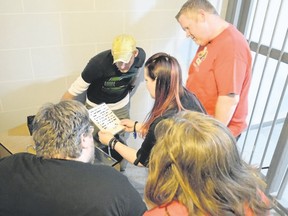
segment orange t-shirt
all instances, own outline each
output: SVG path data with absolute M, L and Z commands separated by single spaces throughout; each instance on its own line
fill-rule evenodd
M 189 216 L 187 208 L 183 205 L 177 201 L 174 201 L 170 203 L 169 204 L 158 207 L 156 207 L 152 209 L 145 212 L 143 216 L 168 216 L 166 215 L 175 216 Z
M 188 78 L 186 82 L 186 87 L 196 95 L 202 103 L 208 114 L 214 116 L 216 103 L 218 96 L 223 96 L 232 93 L 239 95 L 239 102 L 228 126 L 234 136 L 236 137 L 247 127 L 246 118 L 248 114 L 248 95 L 251 79 L 251 65 L 252 59 L 250 49 L 246 40 L 242 34 L 232 25 L 231 25 L 205 46 L 200 46 L 190 66 L 189 71 Z
M 245 209 L 245 216 L 255 216 L 254 212 L 251 210 L 252 209 L 248 207 L 250 206 L 246 203 L 244 207 Z M 264 202 L 268 207 L 270 202 L 267 196 L 261 191 L 260 190 L 258 191 L 261 197 L 263 202 Z M 269 216 L 270 214 L 268 211 L 267 214 L 264 216 Z
M 189 216 L 187 208 L 183 205 L 177 201 L 172 201 L 172 202 L 166 205 L 160 206 L 161 207 L 156 207 L 150 210 L 146 211 L 143 215 L 144 216 L 184 216 Z M 256 216 L 247 203 L 244 207 L 245 209 L 245 216 Z M 263 202 L 267 204 L 267 207 L 269 204 L 269 200 L 262 191 L 259 191 Z M 267 210 L 267 214 L 264 216 L 268 216 L 270 215 L 268 211 Z

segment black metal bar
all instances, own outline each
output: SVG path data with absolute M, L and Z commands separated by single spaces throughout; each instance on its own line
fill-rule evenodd
M 269 51 L 269 47 L 265 45 L 260 45 L 259 52 L 259 54 L 266 56 L 268 55 L 271 58 L 277 60 L 281 57 L 281 62 L 288 64 L 288 53 L 286 52 L 283 53 L 282 58 L 281 55 L 281 51 L 277 49 L 273 48 L 272 47 L 270 54 Z M 259 45 L 255 42 L 250 42 L 250 47 L 251 51 L 256 52 Z

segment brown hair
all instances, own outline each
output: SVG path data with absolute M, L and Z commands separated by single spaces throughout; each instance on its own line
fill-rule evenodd
M 222 123 L 207 115 L 201 113 L 189 111 L 184 111 L 177 114 L 173 117 L 162 121 L 156 126 L 155 133 L 157 141 L 150 156 L 149 169 L 149 173 L 145 190 L 145 199 L 148 205 L 153 206 L 157 206 L 167 204 L 173 200 L 177 200 L 188 208 L 189 215 L 225 215 L 233 213 L 232 215 L 245 215 L 244 203 L 248 204 L 251 210 L 257 215 L 265 215 L 267 208 L 260 195 L 259 190 L 263 189 L 264 184 L 259 175 L 258 170 L 246 164 L 240 157 L 236 146 L 236 142 L 233 136 L 227 128 Z
M 142 127 L 142 136 L 145 136 L 151 124 L 156 118 L 160 116 L 169 109 L 177 107 L 179 111 L 184 109 L 182 105 L 180 100 L 180 96 L 184 93 L 184 89 L 182 85 L 182 72 L 179 64 L 177 60 L 173 57 L 165 53 L 156 53 L 147 60 L 145 64 L 145 68 L 149 77 L 153 80 L 158 79 L 156 80 L 155 97 L 155 101 L 152 109 L 148 115 Z

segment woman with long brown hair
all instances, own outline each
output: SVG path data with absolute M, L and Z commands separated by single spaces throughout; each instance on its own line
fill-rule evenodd
M 102 131 L 98 132 L 101 143 L 108 145 L 130 163 L 134 163 L 135 165 L 146 166 L 148 165 L 150 152 L 154 145 L 156 140 L 155 139 L 154 130 L 156 125 L 161 121 L 183 110 L 191 110 L 201 112 L 205 112 L 204 108 L 194 94 L 188 91 L 182 84 L 182 73 L 181 68 L 176 58 L 165 53 L 157 53 L 153 55 L 146 61 L 144 69 L 144 76 L 147 88 L 151 96 L 155 101 L 152 109 L 143 124 L 127 119 L 121 121 L 125 127 L 125 131 L 128 132 L 140 133 L 144 139 L 140 149 L 138 151 L 125 145 L 118 140 L 110 133 Z

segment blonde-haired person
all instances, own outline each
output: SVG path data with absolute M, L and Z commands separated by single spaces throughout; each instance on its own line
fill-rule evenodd
M 146 58 L 146 54 L 144 50 L 136 45 L 136 40 L 132 35 L 126 34 L 121 34 L 116 36 L 113 40 L 111 49 L 100 52 L 90 59 L 80 76 L 76 79 L 62 97 L 62 100 L 72 99 L 77 100 L 81 95 L 86 93 L 85 103 L 87 108 L 95 107 L 103 103 L 106 103 L 108 107 L 112 110 L 119 119 L 125 119 L 130 117 L 130 100 L 131 92 L 137 83 L 136 81 Z M 102 147 L 99 141 L 97 133 L 99 129 L 95 127 L 94 137 L 96 145 Z M 126 162 L 122 160 L 120 169 L 124 171 L 126 167 Z M 125 134 L 121 134 L 121 139 L 122 137 L 125 141 L 127 137 Z M 112 151 L 112 156 L 117 157 L 119 156 Z
M 171 118 L 161 121 L 155 129 L 155 133 L 157 141 L 151 153 L 149 168 L 149 173 L 145 190 L 145 200 L 147 204 L 151 209 L 144 214 L 144 216 L 161 216 L 167 215 L 171 216 L 214 215 L 243 215 L 247 216 L 262 215 L 260 216 L 268 215 L 268 200 L 262 192 L 264 184 L 258 174 L 258 171 L 244 162 L 240 157 L 236 146 L 235 139 L 228 129 L 219 121 L 207 115 L 195 112 L 188 111 L 184 111 Z

